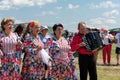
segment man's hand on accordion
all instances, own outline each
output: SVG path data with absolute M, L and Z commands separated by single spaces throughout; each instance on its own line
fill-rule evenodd
M 82 47 L 86 46 L 86 43 L 84 42 L 82 42 L 78 44 L 80 45 L 78 46 Z

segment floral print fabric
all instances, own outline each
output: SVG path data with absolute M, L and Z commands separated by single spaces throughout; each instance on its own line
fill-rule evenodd
M 71 66 L 72 63 L 71 62 L 68 53 L 69 55 L 70 47 L 68 44 L 67 40 L 63 38 L 61 41 L 59 41 L 54 37 L 53 39 L 49 40 L 49 43 L 51 43 L 50 46 L 50 55 L 53 60 L 52 67 L 52 68 L 50 72 L 51 74 L 51 78 L 57 79 L 56 78 L 64 80 L 78 80 L 74 77 L 73 72 Z
M 22 55 L 21 51 L 16 49 L 17 45 L 17 41 L 18 37 L 17 34 L 13 33 L 11 33 L 10 37 L 6 36 L 5 33 L 2 33 L 1 35 L 0 33 L 1 37 L 0 43 L 1 49 L 2 53 L 3 51 L 3 56 L 0 57 L 1 59 L 0 74 L 0 79 L 5 80 L 20 80 L 21 78 L 20 79 L 21 75 L 20 77 L 20 71 L 21 57 L 21 53 Z
M 29 50 L 29 51 L 25 53 L 25 56 L 23 62 L 22 75 L 22 79 L 25 80 L 42 80 L 42 79 L 44 76 L 45 72 L 43 62 L 39 54 L 38 55 L 37 46 L 41 46 L 44 47 L 42 42 L 41 42 L 40 38 L 37 39 L 35 38 L 31 35 L 27 37 L 27 39 L 26 37 L 24 41 L 25 49 L 25 50 Z

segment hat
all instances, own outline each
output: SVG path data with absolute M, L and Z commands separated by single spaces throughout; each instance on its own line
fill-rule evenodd
M 48 29 L 48 27 L 47 26 L 43 26 L 42 25 L 41 30 Z

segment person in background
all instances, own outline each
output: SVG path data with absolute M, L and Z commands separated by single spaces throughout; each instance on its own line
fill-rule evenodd
M 31 31 L 30 30 L 30 26 L 29 28 L 30 24 L 29 22 L 27 26 L 28 27 L 26 27 L 24 32 L 22 36 L 24 42 L 24 40 L 28 35 L 29 37 L 29 35 Z
M 0 48 L 1 60 L 0 75 L 0 79 L 5 80 L 20 80 L 21 78 L 20 72 L 20 68 L 21 66 L 20 67 L 21 59 L 21 54 L 17 53 L 22 50 L 22 42 L 17 38 L 19 38 L 17 34 L 15 33 L 13 33 L 14 27 L 13 28 L 14 22 L 14 20 L 10 18 L 4 18 L 1 22 L 1 27 L 3 31 L 4 32 L 0 34 Z
M 16 32 L 20 38 L 21 36 L 22 38 L 24 27 L 24 26 L 20 24 L 15 28 L 14 32 Z
M 88 45 L 83 41 L 83 37 L 87 34 L 87 30 L 86 29 L 87 27 L 85 22 L 79 22 L 78 25 L 78 32 L 73 38 L 72 42 L 71 43 L 71 47 L 72 51 L 77 51 L 79 54 L 79 61 L 78 59 L 79 63 L 80 75 L 80 80 L 87 80 L 87 75 L 89 71 L 90 80 L 97 80 L 97 76 L 96 63 L 94 56 L 95 52 L 89 51 L 87 51 L 86 47 L 84 47 Z
M 111 59 L 111 54 L 112 46 L 111 42 L 113 41 L 114 37 L 110 34 L 109 34 L 108 30 L 104 30 L 102 37 L 103 43 L 105 46 L 102 51 L 103 55 L 103 62 L 106 66 L 106 64 L 110 65 Z M 107 64 L 106 61 L 106 57 L 107 59 Z
M 117 43 L 116 48 L 116 52 L 115 50 L 116 54 L 117 64 L 116 63 L 117 67 L 119 65 L 119 61 L 120 49 L 120 32 L 116 34 L 115 38 Z
M 50 55 L 53 60 L 51 74 L 51 78 L 61 80 L 77 80 L 77 79 L 73 74 L 72 69 L 70 65 L 71 64 L 70 61 L 69 54 L 72 54 L 70 45 L 68 43 L 66 39 L 62 36 L 63 31 L 63 27 L 64 28 L 62 24 L 54 24 L 53 28 L 54 36 L 51 40 L 50 43 Z
M 24 26 L 21 24 L 20 24 L 15 28 L 14 32 L 18 34 L 19 37 L 19 41 L 20 39 L 23 43 L 23 35 L 24 33 L 23 29 L 24 31 Z M 21 59 L 21 69 L 22 67 L 23 62 L 22 64 L 24 57 L 25 54 L 23 50 L 19 51 L 20 54 L 22 54 L 21 57 L 22 61 Z
M 47 44 L 48 38 L 47 37 L 48 31 L 48 27 L 46 26 L 42 26 L 40 30 L 39 36 L 41 40 L 44 44 L 44 48 L 47 52 L 49 55 L 49 48 Z M 48 79 L 48 73 L 49 75 L 48 70 L 51 68 L 45 64 L 44 63 L 45 67 L 44 65 L 45 69 L 45 79 Z
M 49 51 L 48 52 L 47 40 L 51 37 L 48 37 L 48 27 L 46 26 L 42 26 L 40 30 L 39 36 L 42 41 L 44 44 L 44 48 L 45 48 L 48 53 Z

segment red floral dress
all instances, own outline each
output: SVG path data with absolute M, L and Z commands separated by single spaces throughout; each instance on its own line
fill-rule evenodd
M 2 33 L 1 36 L 0 45 L 2 53 L 3 51 L 3 56 L 1 56 L 1 60 L 0 73 L 0 80 L 22 80 L 20 79 L 21 75 L 20 77 L 20 71 L 21 57 L 22 54 L 20 50 L 22 49 L 18 50 L 17 50 L 16 46 L 17 48 L 17 43 L 18 35 L 15 33 L 11 33 L 9 38 L 7 35 L 6 37 L 5 33 Z
M 56 78 L 64 80 L 78 80 L 74 77 L 73 72 L 71 66 L 70 59 L 68 54 L 69 54 L 71 47 L 70 49 L 70 44 L 69 46 L 67 40 L 63 38 L 61 41 L 58 41 L 54 36 L 54 38 L 50 40 L 50 45 L 51 43 L 50 48 L 50 55 L 53 60 L 52 67 L 51 72 L 50 70 L 51 76 L 49 77 L 56 79 Z
M 22 75 L 22 79 L 25 80 L 42 80 L 42 78 L 43 78 L 45 73 L 44 66 L 43 62 L 39 54 L 38 55 L 37 46 L 41 46 L 44 47 L 44 45 L 41 41 L 39 37 L 38 39 L 35 38 L 31 35 L 29 36 L 26 38 L 25 37 L 24 43 L 25 47 L 26 48 L 24 49 L 29 51 L 25 53 L 25 56 L 23 62 Z

